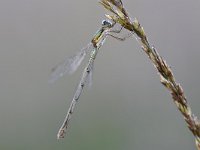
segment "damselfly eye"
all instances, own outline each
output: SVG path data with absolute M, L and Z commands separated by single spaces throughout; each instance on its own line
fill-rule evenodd
M 102 26 L 107 27 L 113 26 L 112 25 L 112 23 L 107 20 L 103 20 L 102 22 Z

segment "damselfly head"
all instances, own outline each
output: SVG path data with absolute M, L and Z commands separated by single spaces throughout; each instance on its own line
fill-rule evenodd
M 106 28 L 108 27 L 108 28 L 112 27 L 112 23 L 111 22 L 107 20 L 103 20 L 102 22 L 102 26 Z

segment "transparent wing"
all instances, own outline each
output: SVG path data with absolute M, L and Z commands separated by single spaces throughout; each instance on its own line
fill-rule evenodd
M 71 74 L 75 72 L 80 65 L 83 60 L 84 60 L 85 56 L 91 48 L 92 46 L 91 42 L 90 44 L 87 45 L 87 46 L 83 48 L 77 53 L 73 56 L 69 58 L 67 58 L 62 62 L 53 68 L 52 67 L 52 71 L 51 73 L 49 82 L 52 83 L 54 82 L 61 77 L 68 73 L 69 74 Z

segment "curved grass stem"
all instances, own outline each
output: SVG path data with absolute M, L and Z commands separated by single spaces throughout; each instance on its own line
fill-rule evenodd
M 101 0 L 100 3 L 108 10 L 113 14 L 111 15 L 106 15 L 106 17 L 110 19 L 119 24 L 126 29 L 134 33 L 137 40 L 140 44 L 143 50 L 147 55 L 157 70 L 160 76 L 160 80 L 163 85 L 170 91 L 173 100 L 178 109 L 181 113 L 182 114 L 189 129 L 191 131 L 195 138 L 196 145 L 198 150 L 200 150 L 200 122 L 197 117 L 193 114 L 190 107 L 184 94 L 184 92 L 180 84 L 176 82 L 175 78 L 172 71 L 164 59 L 160 56 L 155 48 L 150 44 L 143 28 L 140 24 L 138 20 L 135 18 L 132 22 L 126 10 L 123 5 L 122 1 L 120 0 Z

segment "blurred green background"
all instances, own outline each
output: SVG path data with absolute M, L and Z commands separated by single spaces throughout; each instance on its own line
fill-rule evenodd
M 182 150 L 195 149 L 194 140 L 182 117 L 176 108 L 169 93 L 159 82 L 159 77 L 151 63 L 134 38 L 121 42 L 109 38 L 101 49 L 95 62 L 95 68 L 92 88 L 86 89 L 82 95 L 71 120 L 70 127 L 64 140 L 56 140 L 56 134 L 64 118 L 84 66 L 82 65 L 74 75 L 62 78 L 52 85 L 48 83 L 51 68 L 68 56 L 72 55 L 88 43 L 93 35 L 99 27 L 106 11 L 103 7 L 99 5 L 97 0 L 72 1 L 68 0 L 0 0 L 0 108 L 0 149 L 5 150 L 88 150 L 145 150 Z M 129 0 L 123 2 L 131 17 L 137 17 L 144 28 L 149 39 L 171 67 L 177 80 L 182 86 L 194 113 L 200 117 L 200 105 L 199 96 L 200 82 L 199 78 L 200 52 L 199 44 L 200 36 L 200 1 L 196 0 L 189 1 L 185 0 Z

